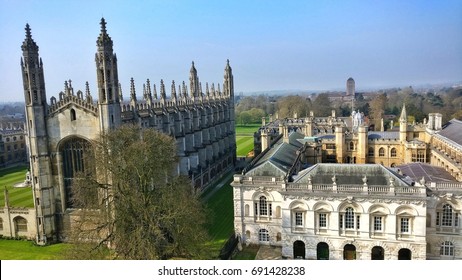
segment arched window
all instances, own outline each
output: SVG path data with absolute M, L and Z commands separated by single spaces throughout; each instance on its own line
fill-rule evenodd
M 244 214 L 245 216 L 249 216 L 249 206 L 247 203 L 245 206 Z
M 76 119 L 76 113 L 74 109 L 71 109 L 70 112 L 70 117 L 71 121 L 75 121 Z
M 348 229 L 353 229 L 354 227 L 354 209 L 350 207 L 349 206 L 346 210 L 345 215 L 345 228 Z
M 27 224 L 27 220 L 25 218 L 18 216 L 19 217 L 15 217 L 14 220 L 16 236 L 24 235 L 28 230 Z
M 380 148 L 379 151 L 379 155 L 380 157 L 384 157 L 385 155 L 385 149 L 384 148 Z
M 268 215 L 268 210 L 266 197 L 262 196 L 259 199 L 259 215 L 264 216 Z
M 89 176 L 94 173 L 94 166 L 91 164 L 94 160 L 93 151 L 90 142 L 80 138 L 71 138 L 63 143 L 60 148 L 60 152 L 62 153 L 62 166 L 65 191 L 65 195 L 66 199 L 65 204 L 67 208 L 71 208 L 75 206 L 73 201 L 72 188 L 72 183 L 73 179 L 77 173 L 83 172 Z
M 373 157 L 374 155 L 374 148 L 370 147 L 368 150 L 368 156 Z
M 457 210 L 456 212 L 451 205 L 446 203 L 441 207 L 443 208 L 438 209 L 436 215 L 436 226 L 441 227 L 459 227 L 459 224 L 460 214 Z
M 442 243 L 440 249 L 440 255 L 443 256 L 454 256 L 454 247 L 453 243 L 449 241 L 446 241 Z
M 447 204 L 446 203 L 443 207 L 442 222 L 442 226 L 452 226 L 453 222 L 453 209 L 451 205 Z
M 397 153 L 396 148 L 392 148 L 390 152 L 390 156 L 392 157 L 396 157 L 397 155 Z
M 269 240 L 269 235 L 268 230 L 264 229 L 260 229 L 259 232 L 259 241 L 264 242 L 270 241 Z
M 360 215 L 357 215 L 352 207 L 347 207 L 344 212 L 340 214 L 339 221 L 340 225 L 340 229 L 345 230 L 359 230 L 360 228 Z
M 354 143 L 352 142 L 350 142 L 349 146 L 350 150 L 354 150 Z
M 267 198 L 263 195 L 259 197 L 258 202 L 255 202 L 254 205 L 254 209 L 255 215 L 257 220 L 262 219 L 263 219 L 267 220 L 271 218 L 272 214 L 272 204 L 268 202 Z

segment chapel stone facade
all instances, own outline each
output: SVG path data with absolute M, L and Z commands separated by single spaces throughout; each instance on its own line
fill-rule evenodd
M 26 111 L 27 139 L 30 157 L 30 167 L 36 215 L 36 241 L 40 244 L 63 239 L 64 225 L 73 209 L 71 194 L 73 177 L 76 172 L 84 171 L 87 166 L 86 161 L 93 148 L 92 142 L 101 135 L 124 124 L 133 124 L 143 127 L 154 128 L 175 138 L 178 150 L 179 162 L 176 170 L 177 174 L 189 176 L 192 182 L 192 188 L 199 191 L 228 171 L 233 170 L 236 156 L 234 113 L 234 90 L 232 70 L 228 61 L 225 66 L 223 86 L 206 83 L 204 92 L 194 64 L 190 67 L 189 86 L 184 82 L 177 85 L 172 81 L 170 95 L 167 96 L 166 86 L 162 79 L 158 87 L 148 79 L 143 86 L 142 96 L 138 99 L 133 78 L 130 82 L 130 96 L 128 101 L 124 101 L 118 75 L 118 59 L 113 49 L 113 42 L 106 29 L 106 22 L 103 17 L 101 21 L 101 30 L 96 42 L 97 48 L 95 56 L 97 83 L 97 99 L 90 94 L 90 86 L 87 81 L 84 91 L 75 91 L 71 80 L 64 82 L 64 90 L 55 97 L 47 98 L 44 73 L 44 65 L 39 55 L 39 47 L 32 38 L 30 26 L 26 24 L 26 37 L 22 45 L 21 69 L 23 80 Z

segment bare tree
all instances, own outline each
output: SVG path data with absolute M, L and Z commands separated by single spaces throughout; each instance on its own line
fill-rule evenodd
M 123 126 L 102 137 L 95 145 L 95 168 L 88 168 L 96 171 L 91 174 L 81 174 L 73 180 L 73 192 L 74 204 L 80 208 L 73 213 L 69 228 L 69 238 L 77 245 L 69 252 L 79 259 L 96 258 L 109 247 L 112 258 L 129 259 L 162 259 L 177 258 L 200 259 L 203 254 L 202 247 L 207 238 L 205 226 L 206 218 L 204 209 L 198 198 L 191 193 L 191 183 L 188 178 L 174 176 L 174 171 L 177 161 L 175 139 L 152 129 L 141 129 L 136 126 Z

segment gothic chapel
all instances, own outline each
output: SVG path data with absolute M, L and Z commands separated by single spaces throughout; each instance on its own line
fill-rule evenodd
M 72 180 L 75 172 L 85 171 L 85 154 L 92 149 L 92 143 L 99 135 L 126 123 L 132 123 L 144 127 L 152 127 L 174 137 L 177 143 L 179 160 L 177 172 L 190 177 L 194 188 L 201 189 L 234 167 L 236 152 L 234 121 L 234 95 L 232 70 L 228 61 L 225 67 L 222 87 L 206 84 L 204 94 L 193 62 L 190 71 L 189 91 L 184 81 L 177 86 L 172 81 L 170 98 L 167 97 L 164 82 L 160 81 L 158 96 L 155 83 L 151 86 L 149 78 L 143 86 L 143 97 L 137 100 L 133 77 L 130 82 L 130 100 L 124 103 L 118 76 L 117 57 L 113 50 L 113 42 L 106 29 L 106 22 L 102 17 L 100 34 L 97 39 L 97 51 L 95 56 L 98 98 L 94 101 L 87 81 L 85 91 L 74 91 L 71 80 L 64 82 L 64 91 L 47 101 L 43 64 L 38 52 L 39 48 L 32 38 L 30 26 L 26 25 L 26 36 L 22 46 L 21 70 L 23 79 L 31 175 L 36 217 L 35 224 L 37 233 L 36 240 L 39 245 L 64 239 L 64 224 L 73 210 L 71 198 Z

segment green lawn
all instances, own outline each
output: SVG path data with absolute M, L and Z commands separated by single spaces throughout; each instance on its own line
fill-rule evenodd
M 16 183 L 20 183 L 24 182 L 27 170 L 27 166 L 16 166 L 18 167 L 6 168 L 0 170 L 0 207 L 3 207 L 5 205 L 4 196 L 4 191 L 5 187 L 8 191 L 9 195 L 10 206 L 17 207 L 24 207 L 33 208 L 33 198 L 32 191 L 30 187 L 25 187 L 19 188 L 13 187 Z
M 218 190 L 208 197 L 206 203 L 210 216 L 209 232 L 211 239 L 206 245 L 208 253 L 207 259 L 217 259 L 220 251 L 223 246 L 234 231 L 234 226 L 233 222 L 234 218 L 233 209 L 234 211 L 233 200 L 233 192 L 232 187 L 229 185 L 230 179 Z
M 236 141 L 237 151 L 236 149 L 237 156 L 242 157 L 246 157 L 249 152 L 253 150 L 254 146 L 254 142 L 253 144 L 254 139 L 253 134 L 259 129 L 261 125 L 259 124 L 250 124 L 245 126 L 241 125 L 236 125 Z
M 0 239 L 0 259 L 3 260 L 54 260 L 61 259 L 61 253 L 71 245 L 65 244 L 63 243 L 46 246 L 39 246 L 35 245 L 32 241 L 16 240 L 10 240 Z

